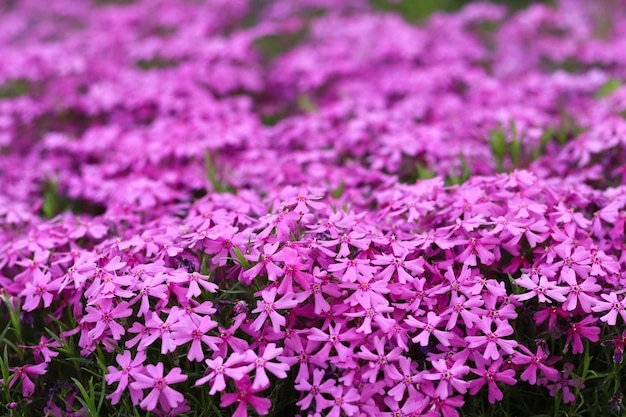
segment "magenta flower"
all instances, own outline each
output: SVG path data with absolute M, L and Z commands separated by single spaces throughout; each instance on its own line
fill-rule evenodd
M 257 301 L 257 308 L 251 312 L 254 313 L 260 313 L 250 326 L 253 331 L 258 332 L 260 331 L 267 318 L 269 317 L 272 324 L 272 328 L 276 332 L 280 331 L 281 326 L 285 326 L 285 318 L 275 310 L 282 309 L 290 309 L 295 307 L 299 303 L 294 297 L 294 293 L 292 292 L 284 294 L 280 299 L 276 301 L 277 289 L 275 286 L 261 291 L 262 300 Z
M 103 298 L 97 307 L 90 306 L 86 307 L 87 314 L 82 318 L 81 323 L 95 323 L 95 327 L 88 332 L 91 339 L 96 339 L 103 335 L 106 330 L 110 332 L 114 340 L 119 340 L 125 333 L 125 328 L 115 320 L 118 319 L 128 317 L 132 314 L 132 310 L 127 302 L 121 302 L 115 306 L 112 298 Z
M 415 372 L 412 368 L 415 364 L 408 357 L 401 356 L 398 360 L 400 370 L 397 369 L 396 365 L 393 365 L 388 368 L 386 374 L 388 378 L 397 383 L 395 386 L 388 390 L 387 394 L 392 397 L 397 401 L 401 401 L 405 395 L 405 391 L 408 395 L 408 398 L 415 398 L 418 394 L 416 385 L 417 379 Z
M 552 303 L 553 301 L 564 302 L 566 298 L 564 294 L 568 293 L 568 289 L 557 285 L 556 283 L 549 281 L 547 277 L 543 275 L 537 280 L 526 274 L 522 274 L 522 276 L 515 280 L 516 284 L 531 291 L 524 294 L 515 295 L 518 301 L 524 301 L 532 298 L 537 297 L 539 302 L 546 303 Z
M 468 381 L 465 381 L 462 377 L 468 374 L 470 370 L 468 366 L 463 364 L 462 361 L 455 361 L 450 367 L 445 359 L 439 359 L 432 362 L 435 371 L 431 373 L 422 373 L 421 375 L 424 379 L 434 381 L 439 381 L 435 393 L 441 399 L 445 399 L 453 395 L 454 391 L 463 394 L 465 394 L 470 385 Z
M 583 337 L 592 342 L 598 342 L 601 329 L 594 324 L 598 321 L 592 316 L 588 316 L 578 322 L 570 322 L 566 333 L 567 337 L 565 344 L 567 349 L 573 340 L 573 346 L 572 353 L 576 354 L 584 351 L 582 340 Z
M 144 369 L 143 363 L 146 358 L 145 352 L 138 352 L 135 359 L 131 360 L 131 352 L 127 350 L 122 353 L 116 356 L 117 364 L 122 368 L 119 369 L 114 366 L 107 367 L 109 373 L 104 376 L 108 386 L 118 381 L 118 385 L 115 391 L 107 396 L 114 405 L 120 402 L 121 395 L 128 386 L 133 404 L 138 404 L 143 395 L 140 389 L 129 387 L 129 383 L 136 381 L 136 375 L 142 373 Z
M 225 375 L 235 381 L 240 381 L 247 374 L 246 366 L 241 364 L 248 362 L 246 354 L 232 353 L 225 362 L 223 357 L 219 356 L 214 359 L 207 359 L 206 364 L 210 367 L 211 371 L 203 377 L 194 382 L 196 386 L 202 385 L 210 381 L 211 388 L 208 394 L 213 395 L 217 392 L 221 392 L 225 390 L 226 386 L 226 382 Z
M 22 381 L 22 395 L 27 398 L 35 392 L 35 385 L 31 378 L 38 378 L 37 377 L 45 374 L 47 370 L 48 364 L 44 362 L 36 365 L 27 365 L 20 367 L 9 368 L 9 371 L 15 373 L 8 384 L 9 388 L 13 387 L 17 382 Z M 3 384 L 5 380 L 0 380 Z
M 429 311 L 426 318 L 427 322 L 425 323 L 412 316 L 408 316 L 405 322 L 408 326 L 422 330 L 418 335 L 412 338 L 413 343 L 418 343 L 422 346 L 426 346 L 429 345 L 431 335 L 433 335 L 445 346 L 450 346 L 450 340 L 454 338 L 454 336 L 451 332 L 440 330 L 436 328 L 444 321 L 444 318 L 431 311 Z
M 596 305 L 591 308 L 595 312 L 603 312 L 608 311 L 607 313 L 600 317 L 600 320 L 607 323 L 612 326 L 616 325 L 618 313 L 626 323 L 626 297 L 624 297 L 620 300 L 615 292 L 612 291 L 608 294 L 601 294 L 601 296 L 605 301 L 596 300 Z
M 234 403 L 237 403 L 237 408 L 231 417 L 248 417 L 247 405 L 252 406 L 257 413 L 261 415 L 267 415 L 271 406 L 271 402 L 269 399 L 253 395 L 254 394 L 263 390 L 252 388 L 249 377 L 245 376 L 243 378 L 236 382 L 238 391 L 237 393 L 222 393 L 220 407 L 226 407 Z
M 345 346 L 342 342 L 349 342 L 359 340 L 360 336 L 352 329 L 340 333 L 343 324 L 338 323 L 334 326 L 329 326 L 326 333 L 321 330 L 316 328 L 312 328 L 309 330 L 308 339 L 314 341 L 324 342 L 321 349 L 315 356 L 321 359 L 328 359 L 331 349 L 334 349 L 340 361 L 346 361 L 349 355 L 353 353 L 352 349 Z
M 163 376 L 164 370 L 163 363 L 160 362 L 155 365 L 147 365 L 144 370 L 145 373 L 138 373 L 134 375 L 135 381 L 130 384 L 131 388 L 139 390 L 147 389 L 151 389 L 147 396 L 140 402 L 140 406 L 144 409 L 150 411 L 155 410 L 159 404 L 163 410 L 167 411 L 178 406 L 185 401 L 183 394 L 168 386 L 178 383 L 186 381 L 189 376 L 182 374 L 181 368 L 174 368 L 165 376 Z
M 296 404 L 302 408 L 300 409 L 309 409 L 312 401 L 315 400 L 315 409 L 317 413 L 319 413 L 333 404 L 333 401 L 326 398 L 321 394 L 327 394 L 334 398 L 338 395 L 341 389 L 335 385 L 335 380 L 331 379 L 326 379 L 323 383 L 324 375 L 324 371 L 320 369 L 313 369 L 313 380 L 310 384 L 306 379 L 302 378 L 297 381 L 299 381 L 294 387 L 297 391 L 301 391 L 304 395 Z
M 335 395 L 332 403 L 332 407 L 325 416 L 330 417 L 339 417 L 343 412 L 347 416 L 352 416 L 356 414 L 359 409 L 356 405 L 360 398 L 359 392 L 354 387 L 343 387 L 343 393 L 340 389 Z
M 500 350 L 509 355 L 514 353 L 514 349 L 519 344 L 514 340 L 508 340 L 503 337 L 510 336 L 514 332 L 513 328 L 505 321 L 498 321 L 494 322 L 491 318 L 484 317 L 477 323 L 477 327 L 482 331 L 483 335 L 477 336 L 466 336 L 465 339 L 468 343 L 468 348 L 477 348 L 485 346 L 483 354 L 484 359 L 498 360 L 501 356 Z M 495 331 L 491 329 L 494 323 L 497 327 Z
M 263 270 L 265 270 L 269 281 L 274 282 L 283 274 L 283 270 L 274 263 L 275 259 L 274 256 L 279 246 L 280 242 L 276 242 L 273 244 L 265 244 L 263 247 L 263 253 L 259 253 L 259 258 L 257 263 L 249 269 L 243 272 L 243 276 L 248 284 L 256 277 L 260 275 Z M 249 260 L 255 260 L 250 256 L 245 256 Z
M 512 359 L 512 363 L 519 365 L 526 365 L 524 370 L 520 377 L 522 380 L 534 385 L 537 381 L 537 373 L 538 371 L 550 381 L 556 381 L 559 376 L 559 371 L 547 365 L 548 355 L 543 350 L 541 346 L 537 346 L 537 353 L 532 353 L 529 349 L 522 345 L 518 346 L 525 354 L 517 352 Z
M 479 376 L 479 378 L 471 381 L 469 385 L 470 391 L 470 395 L 476 395 L 482 387 L 486 384 L 488 388 L 488 401 L 492 404 L 503 399 L 503 394 L 498 386 L 498 382 L 504 383 L 508 385 L 513 385 L 517 382 L 514 377 L 516 372 L 512 369 L 500 370 L 503 363 L 502 357 L 490 364 L 485 360 L 477 360 L 477 369 L 471 369 L 471 372 Z
M 217 327 L 217 323 L 212 320 L 210 316 L 204 316 L 200 319 L 195 319 L 187 315 L 180 318 L 180 320 L 170 326 L 172 343 L 178 346 L 191 342 L 187 356 L 187 360 L 202 362 L 205 358 L 205 353 L 202 347 L 202 343 L 210 347 L 213 351 L 217 351 L 218 347 L 214 341 L 215 337 L 206 335 L 208 331 Z
M 27 297 L 26 298 L 22 307 L 26 311 L 32 311 L 36 309 L 43 300 L 43 307 L 49 307 L 52 302 L 54 295 L 52 294 L 60 289 L 60 283 L 55 281 L 51 281 L 51 274 L 48 272 L 43 272 L 38 268 L 34 268 L 32 276 L 32 280 L 27 282 L 25 288 L 21 294 Z
M 247 373 L 254 369 L 255 371 L 255 377 L 251 387 L 256 390 L 266 389 L 270 384 L 266 371 L 268 371 L 277 377 L 283 379 L 287 377 L 287 372 L 290 368 L 289 364 L 270 362 L 283 352 L 283 348 L 276 348 L 276 344 L 270 342 L 265 348 L 262 355 L 258 356 L 253 350 L 248 350 L 246 353 L 246 361 L 250 363 L 243 369 Z

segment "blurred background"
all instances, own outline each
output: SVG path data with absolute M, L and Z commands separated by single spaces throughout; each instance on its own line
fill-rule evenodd
M 400 13 L 409 21 L 417 21 L 427 17 L 435 11 L 453 11 L 461 8 L 468 3 L 476 2 L 476 0 L 401 0 L 397 1 L 379 0 L 369 0 L 373 5 L 380 9 L 390 11 L 395 11 Z M 507 5 L 510 9 L 517 9 L 526 7 L 531 4 L 536 3 L 554 3 L 549 0 L 544 1 L 530 0 L 491 0 L 492 3 Z

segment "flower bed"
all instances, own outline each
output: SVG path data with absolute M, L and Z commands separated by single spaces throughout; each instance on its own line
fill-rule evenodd
M 554 7 L 536 4 L 515 12 L 493 4 L 476 2 L 452 14 L 437 13 L 416 26 L 358 0 L 249 3 L 243 0 L 102 2 L 26 0 L 7 5 L 0 17 L 0 224 L 0 401 L 7 415 L 262 415 L 343 416 L 620 415 L 624 387 L 623 352 L 626 345 L 626 186 L 626 86 L 626 8 L 623 2 L 561 1 Z

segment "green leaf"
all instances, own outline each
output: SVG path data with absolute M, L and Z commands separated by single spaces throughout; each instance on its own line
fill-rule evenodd
M 0 85 L 0 99 L 7 99 L 19 97 L 28 93 L 31 86 L 30 82 L 21 78 L 16 80 L 10 80 Z
M 506 133 L 500 129 L 495 130 L 491 130 L 490 133 L 491 140 L 490 141 L 491 149 L 496 161 L 498 171 L 502 171 L 503 169 L 504 158 L 506 154 L 506 149 L 507 145 L 506 140 Z
M 436 174 L 425 166 L 420 163 L 417 163 L 416 166 L 417 175 L 419 179 L 429 179 L 434 178 Z
M 596 98 L 601 98 L 605 97 L 609 95 L 615 91 L 623 85 L 622 81 L 615 78 L 611 77 L 599 88 L 595 95 Z
M 95 404 L 95 391 L 93 383 L 93 378 L 90 378 L 88 384 L 88 390 L 77 378 L 72 378 L 72 380 L 80 392 L 82 397 L 77 397 L 78 401 L 88 410 L 91 417 L 96 417 L 100 414 Z
M 233 246 L 233 251 L 238 259 L 234 260 L 240 264 L 240 265 L 246 269 L 250 269 L 250 265 L 248 261 L 243 255 L 239 248 L 235 246 Z
M 341 181 L 339 185 L 336 189 L 331 191 L 331 196 L 336 199 L 339 199 L 342 195 L 344 191 L 345 187 L 345 185 L 343 181 Z
M 301 94 L 300 94 L 297 99 L 297 103 L 300 109 L 304 111 L 309 113 L 311 112 L 315 112 L 317 109 L 317 107 L 313 102 L 307 95 Z

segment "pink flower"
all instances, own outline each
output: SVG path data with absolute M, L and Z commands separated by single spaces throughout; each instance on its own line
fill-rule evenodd
M 187 357 L 188 360 L 202 362 L 205 358 L 205 353 L 202 347 L 202 343 L 210 347 L 213 351 L 217 351 L 218 347 L 214 341 L 215 337 L 206 335 L 207 332 L 217 326 L 216 322 L 212 320 L 210 316 L 204 316 L 200 319 L 195 319 L 187 315 L 180 318 L 179 321 L 171 325 L 171 337 L 175 345 L 178 346 L 191 342 Z
M 152 388 L 148 395 L 140 402 L 140 406 L 144 409 L 150 411 L 155 410 L 158 404 L 163 410 L 167 411 L 178 406 L 185 401 L 183 394 L 171 388 L 170 385 L 186 381 L 189 376 L 182 374 L 181 368 L 174 368 L 165 376 L 163 376 L 164 370 L 163 363 L 159 362 L 157 365 L 147 365 L 143 373 L 138 373 L 134 375 L 135 381 L 130 384 L 131 388 L 140 390 Z
M 603 312 L 607 311 L 609 312 L 600 317 L 600 320 L 612 326 L 616 325 L 618 313 L 622 318 L 626 322 L 626 298 L 624 297 L 620 300 L 615 292 L 612 291 L 608 294 L 601 294 L 601 296 L 605 301 L 596 300 L 596 305 L 591 308 L 595 312 Z
M 248 350 L 246 353 L 246 360 L 251 363 L 244 368 L 246 373 L 254 369 L 256 373 L 252 387 L 254 389 L 264 389 L 270 386 L 270 382 L 267 375 L 266 370 L 273 374 L 278 378 L 283 379 L 287 377 L 287 372 L 290 368 L 289 364 L 270 362 L 283 352 L 283 348 L 276 348 L 276 344 L 270 342 L 265 348 L 262 355 L 258 356 L 253 350 Z
M 584 350 L 582 340 L 583 337 L 592 342 L 597 342 L 601 331 L 600 328 L 594 325 L 590 326 L 591 323 L 595 324 L 598 320 L 592 316 L 588 316 L 578 322 L 570 322 L 567 332 L 567 338 L 565 343 L 567 348 L 573 339 L 573 346 L 572 353 L 583 353 Z
M 43 272 L 38 268 L 34 268 L 31 280 L 27 282 L 24 289 L 21 294 L 26 296 L 23 306 L 24 311 L 32 311 L 36 309 L 43 300 L 43 307 L 49 307 L 54 297 L 53 292 L 56 292 L 60 287 L 60 283 L 56 281 L 51 281 L 51 274 L 48 272 Z
M 114 320 L 127 317 L 132 314 L 132 310 L 127 302 L 121 302 L 115 306 L 112 298 L 103 298 L 97 307 L 90 306 L 86 307 L 87 314 L 82 318 L 81 323 L 95 323 L 95 327 L 88 332 L 91 339 L 97 339 L 108 330 L 112 335 L 114 340 L 120 340 L 121 336 L 125 334 L 125 328 Z
M 129 383 L 136 380 L 136 375 L 141 373 L 144 369 L 143 363 L 146 358 L 145 352 L 138 352 L 134 360 L 131 360 L 131 352 L 127 350 L 116 356 L 116 362 L 121 368 L 121 370 L 113 366 L 108 366 L 107 369 L 109 373 L 105 375 L 105 379 L 108 385 L 118 382 L 119 383 L 115 391 L 107 396 L 114 405 L 119 403 L 121 396 L 126 388 L 128 387 Z M 142 391 L 136 388 L 130 387 L 130 393 L 133 404 L 137 404 L 142 397 Z
M 559 376 L 559 372 L 555 369 L 547 365 L 548 355 L 543 350 L 541 346 L 537 346 L 537 352 L 533 353 L 522 344 L 518 347 L 526 354 L 518 353 L 512 358 L 512 362 L 518 365 L 526 365 L 525 369 L 520 377 L 522 381 L 527 381 L 533 385 L 537 382 L 537 371 L 539 371 L 550 381 L 555 381 Z
M 9 368 L 9 370 L 14 373 L 8 384 L 9 388 L 13 387 L 18 381 L 22 381 L 22 394 L 24 397 L 28 397 L 35 392 L 35 386 L 30 377 L 37 377 L 45 374 L 49 363 L 44 363 L 34 365 L 27 365 L 20 367 Z M 3 384 L 5 380 L 1 380 Z
M 328 417 L 339 417 L 343 413 L 347 416 L 353 416 L 358 412 L 358 408 L 355 404 L 360 400 L 360 396 L 356 388 L 350 387 L 343 387 L 343 392 L 339 391 L 335 395 L 334 401 L 332 403 L 332 407 L 325 416 Z
M 237 353 L 232 353 L 225 362 L 223 357 L 219 356 L 214 359 L 207 359 L 206 363 L 211 370 L 207 375 L 199 379 L 195 383 L 196 386 L 202 385 L 210 381 L 211 388 L 208 394 L 213 395 L 217 392 L 222 392 L 226 387 L 226 383 L 225 376 L 237 381 L 241 380 L 247 373 L 245 365 L 241 365 L 242 363 L 247 362 L 246 355 Z
M 421 375 L 424 379 L 434 381 L 439 381 L 436 391 L 436 395 L 441 399 L 445 399 L 453 395 L 454 391 L 464 394 L 469 387 L 469 382 L 462 379 L 471 370 L 468 366 L 463 364 L 461 360 L 454 362 L 450 367 L 445 359 L 439 359 L 432 362 L 435 372 L 431 373 L 424 373 Z
M 269 281 L 274 282 L 283 274 L 283 270 L 274 263 L 275 259 L 274 256 L 279 246 L 280 242 L 276 242 L 273 244 L 265 244 L 263 247 L 263 253 L 259 253 L 259 258 L 257 263 L 249 269 L 243 272 L 243 276 L 246 280 L 246 283 L 251 283 L 253 279 L 260 275 L 263 270 L 265 270 Z M 253 260 L 251 256 L 245 256 L 249 260 Z
M 306 395 L 299 400 L 296 404 L 304 410 L 309 409 L 312 401 L 315 400 L 315 409 L 317 413 L 319 413 L 333 404 L 333 401 L 326 398 L 321 394 L 327 394 L 334 398 L 338 394 L 341 389 L 335 385 L 335 380 L 331 379 L 327 379 L 323 382 L 321 382 L 324 377 L 325 372 L 322 370 L 317 368 L 313 370 L 313 380 L 310 384 L 306 379 L 299 379 L 297 384 L 295 385 L 295 389 L 302 392 Z
M 418 335 L 412 338 L 412 340 L 415 344 L 419 342 L 421 346 L 427 346 L 430 342 L 430 336 L 433 335 L 445 346 L 450 346 L 450 340 L 454 338 L 454 335 L 448 331 L 443 331 L 436 328 L 445 320 L 443 318 L 430 310 L 427 314 L 427 322 L 425 323 L 412 316 L 408 316 L 405 322 L 407 325 L 422 330 Z
M 260 313 L 250 326 L 253 331 L 259 332 L 268 317 L 270 318 L 273 330 L 279 332 L 281 326 L 285 326 L 285 318 L 276 311 L 279 309 L 290 309 L 295 307 L 299 303 L 294 297 L 294 293 L 292 292 L 284 294 L 279 300 L 275 301 L 277 293 L 277 287 L 272 287 L 261 291 L 262 300 L 257 301 L 257 308 L 251 312 L 254 313 Z
M 497 321 L 494 323 L 492 319 L 484 316 L 477 324 L 478 328 L 485 334 L 481 336 L 466 336 L 465 339 L 468 343 L 468 348 L 476 348 L 485 346 L 483 355 L 484 359 L 498 360 L 501 356 L 500 350 L 509 355 L 514 353 L 514 349 L 519 344 L 514 340 L 503 339 L 503 337 L 513 334 L 514 330 L 506 321 Z M 496 330 L 492 331 L 492 324 L 496 324 Z
M 265 415 L 268 414 L 271 406 L 271 402 L 269 399 L 253 395 L 254 394 L 263 390 L 252 388 L 248 375 L 243 377 L 243 378 L 236 382 L 238 393 L 222 393 L 220 407 L 226 407 L 234 403 L 237 403 L 237 407 L 232 417 L 248 417 L 247 407 L 248 405 L 252 406 L 257 413 L 261 415 Z
M 319 352 L 314 356 L 323 359 L 329 359 L 329 354 L 331 349 L 334 349 L 338 357 L 341 362 L 345 361 L 351 353 L 353 353 L 352 349 L 345 346 L 342 342 L 349 342 L 358 340 L 361 338 L 352 328 L 344 332 L 340 332 L 343 323 L 338 323 L 334 327 L 329 325 L 328 333 L 324 333 L 322 330 L 315 328 L 311 328 L 309 331 L 308 340 L 325 342 Z
M 486 383 L 488 387 L 488 400 L 492 405 L 497 401 L 501 401 L 503 397 L 503 394 L 496 382 L 501 382 L 509 385 L 513 385 L 517 382 L 514 377 L 516 372 L 512 369 L 500 370 L 503 362 L 502 358 L 497 359 L 496 361 L 490 364 L 486 360 L 477 359 L 477 369 L 471 369 L 471 372 L 479 376 L 480 378 L 470 381 L 470 395 L 476 395 Z
M 515 280 L 516 284 L 531 291 L 524 294 L 516 295 L 516 299 L 520 301 L 524 301 L 532 298 L 537 297 L 539 302 L 546 303 L 552 303 L 553 301 L 564 302 L 566 298 L 564 294 L 568 293 L 568 289 L 560 286 L 553 282 L 548 280 L 547 276 L 541 275 L 538 281 L 526 274 L 522 274 L 522 276 Z

